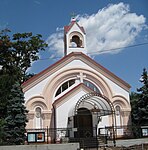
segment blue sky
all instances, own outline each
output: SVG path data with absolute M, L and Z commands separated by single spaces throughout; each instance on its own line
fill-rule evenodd
M 148 44 L 144 44 L 139 46 L 128 47 L 132 45 L 138 45 L 144 43 L 148 43 L 148 0 L 125 0 L 121 1 L 117 0 L 76 0 L 72 1 L 68 0 L 0 0 L 0 29 L 9 28 L 13 33 L 22 32 L 33 32 L 33 34 L 41 34 L 44 40 L 48 42 L 49 48 L 44 52 L 40 53 L 40 57 L 44 60 L 38 60 L 35 64 L 34 62 L 30 72 L 38 73 L 50 65 L 54 63 L 63 56 L 63 46 L 62 42 L 63 34 L 63 27 L 69 24 L 70 20 L 70 16 L 72 12 L 76 13 L 78 21 L 86 29 L 88 48 L 88 52 L 91 57 L 96 61 L 121 78 L 127 82 L 132 86 L 131 91 L 134 91 L 141 86 L 139 79 L 142 73 L 144 67 L 148 69 Z M 121 48 L 123 47 L 127 47 L 129 48 Z

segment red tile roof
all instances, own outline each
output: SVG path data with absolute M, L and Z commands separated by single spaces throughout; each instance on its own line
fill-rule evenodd
M 75 21 L 73 21 L 69 24 L 71 25 L 65 26 L 64 27 L 64 33 L 66 33 L 71 29 L 74 24 L 78 24 L 77 25 L 84 34 L 85 34 L 85 31 L 83 27 L 79 26 L 79 24 Z

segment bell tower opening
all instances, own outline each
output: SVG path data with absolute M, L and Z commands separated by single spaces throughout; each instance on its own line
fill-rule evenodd
M 82 40 L 80 40 L 80 37 L 76 35 L 73 36 L 71 40 L 71 47 L 73 47 L 73 45 L 74 45 L 74 47 L 82 47 Z M 75 45 L 74 44 L 75 44 Z
M 70 25 L 64 27 L 64 49 L 65 55 L 67 55 L 72 52 L 81 52 L 85 54 L 87 53 L 86 48 L 86 35 L 83 27 L 80 26 L 75 19 L 73 21 L 72 19 Z

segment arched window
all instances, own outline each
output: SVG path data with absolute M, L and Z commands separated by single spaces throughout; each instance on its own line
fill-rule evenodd
M 100 91 L 94 84 L 87 80 L 84 80 L 84 84 L 95 92 L 98 93 L 100 93 Z
M 118 104 L 115 108 L 116 120 L 116 125 L 118 126 L 122 126 L 122 121 L 123 119 L 121 113 L 121 108 Z
M 116 114 L 117 116 L 120 115 L 120 106 L 117 105 L 115 108 Z
M 63 92 L 70 87 L 75 83 L 75 79 L 71 79 L 73 80 L 70 80 L 62 84 L 58 89 L 55 95 L 55 97 L 59 95 L 59 94 Z
M 42 114 L 40 106 L 39 108 L 38 106 L 35 110 L 35 127 L 38 128 L 42 128 L 42 118 L 41 114 Z
M 118 136 L 123 135 L 123 128 L 120 127 L 123 125 L 123 119 L 121 111 L 121 106 L 120 105 L 116 105 L 115 108 L 116 119 L 117 133 Z

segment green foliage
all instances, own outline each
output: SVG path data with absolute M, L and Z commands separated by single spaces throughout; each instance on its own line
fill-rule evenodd
M 137 107 L 138 111 L 137 115 L 135 115 L 135 120 L 137 120 L 138 124 L 141 125 L 148 125 L 148 74 L 145 68 L 143 69 L 143 73 L 141 77 L 141 80 L 140 80 L 143 85 L 141 88 L 137 89 L 137 90 L 139 93 L 139 99 L 137 103 Z
M 138 100 L 139 102 L 139 97 L 140 95 L 138 93 L 132 92 L 130 96 L 131 103 L 132 111 L 131 115 L 133 124 L 136 124 L 137 122 L 135 119 L 135 115 L 137 115 L 138 111 L 137 106 Z
M 21 83 L 34 75 L 32 74 L 27 74 L 27 70 L 31 65 L 32 62 L 37 60 L 39 58 L 38 55 L 39 51 L 45 50 L 45 49 L 47 45 L 42 39 L 41 41 L 41 35 L 37 35 L 33 36 L 32 33 L 17 33 L 10 36 L 10 30 L 6 29 L 0 32 L 0 66 L 2 66 L 2 69 L 0 69 L 0 145 L 5 144 L 5 145 L 12 144 L 23 144 L 25 139 L 25 134 L 24 136 L 25 131 L 26 121 L 26 113 L 27 113 L 26 109 L 24 105 L 24 96 L 21 87 Z
M 136 131 L 135 134 L 137 136 L 139 136 L 139 131 L 138 133 L 139 129 L 137 129 L 141 126 L 148 125 L 148 74 L 145 68 L 144 67 L 143 72 L 141 76 L 140 82 L 142 83 L 142 87 L 138 89 L 137 90 L 138 93 L 131 93 L 130 97 L 131 101 L 132 113 L 131 112 L 132 122 L 135 127 L 136 126 L 137 131 L 135 130 Z
M 15 80 L 15 78 L 11 75 L 5 74 L 1 74 L 0 77 L 0 113 L 1 111 L 0 116 L 0 118 L 4 118 L 6 117 L 7 107 L 6 109 L 8 99 L 10 92 L 10 91 Z
M 1 145 L 5 144 L 3 142 L 4 135 L 5 133 L 4 129 L 5 121 L 2 117 L 2 119 L 0 119 L 0 145 Z
M 140 126 L 138 124 L 136 119 L 135 118 L 137 115 L 138 114 L 137 103 L 139 99 L 139 94 L 134 92 L 132 92 L 130 96 L 132 111 L 131 112 L 132 126 L 133 134 L 135 138 L 140 138 L 141 137 L 141 133 Z
M 11 145 L 15 144 L 16 145 L 20 144 L 24 144 L 25 138 L 25 128 L 27 120 L 26 115 L 27 111 L 24 105 L 24 98 L 22 90 L 20 85 L 17 81 L 12 87 L 11 92 L 10 90 L 11 94 L 10 93 L 9 98 L 7 108 L 7 115 L 5 119 L 5 123 L 4 127 L 5 131 L 5 139 L 6 143 Z
M 33 36 L 31 32 L 29 33 L 17 33 L 12 35 L 12 37 L 9 36 L 9 34 L 10 30 L 2 30 L 0 34 L 0 65 L 4 66 L 3 67 L 3 71 L 7 71 L 9 74 L 16 73 L 18 74 L 16 75 L 22 79 L 20 79 L 23 83 L 26 73 L 27 69 L 30 67 L 32 62 L 37 60 L 39 57 L 38 55 L 39 51 L 43 51 L 47 45 L 41 38 L 42 36 L 39 34 Z

